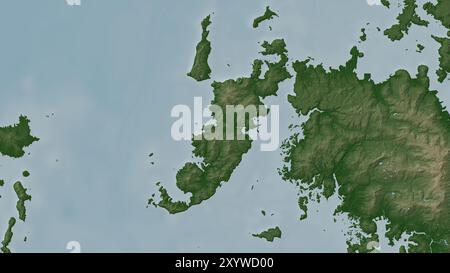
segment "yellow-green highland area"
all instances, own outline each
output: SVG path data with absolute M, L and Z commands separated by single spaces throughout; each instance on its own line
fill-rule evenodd
M 179 213 L 212 197 L 223 182 L 227 182 L 235 169 L 240 163 L 244 154 L 248 152 L 252 145 L 252 141 L 246 133 L 243 140 L 239 140 L 239 135 L 243 131 L 247 132 L 253 125 L 247 115 L 244 127 L 239 127 L 238 122 L 233 122 L 235 135 L 234 140 L 208 140 L 207 136 L 198 141 L 195 137 L 192 143 L 194 148 L 193 155 L 203 161 L 199 164 L 192 162 L 187 163 L 176 173 L 176 185 L 182 192 L 192 194 L 189 202 L 173 201 L 164 187 L 158 183 L 161 200 L 157 203 L 151 198 L 148 203 L 165 209 L 170 213 Z M 270 43 L 265 41 L 262 45 L 263 51 L 260 53 L 264 56 L 269 55 L 278 56 L 280 60 L 273 62 L 256 59 L 253 64 L 253 70 L 250 77 L 245 77 L 212 83 L 214 98 L 210 105 L 218 105 L 225 114 L 227 106 L 241 105 L 245 107 L 251 105 L 259 106 L 263 104 L 262 99 L 268 96 L 273 96 L 277 94 L 279 83 L 291 77 L 286 68 L 288 60 L 285 41 L 281 39 L 276 39 Z M 268 66 L 266 71 L 262 77 L 262 65 Z M 215 131 L 215 127 L 211 128 L 203 128 L 207 131 Z M 225 116 L 222 124 L 227 124 Z M 225 136 L 225 125 L 223 134 Z
M 444 109 L 434 91 L 429 89 L 428 67 L 419 65 L 417 75 L 411 76 L 406 70 L 398 70 L 383 82 L 375 83 L 369 73 L 358 79 L 356 71 L 358 59 L 364 55 L 355 47 L 351 50 L 351 57 L 345 65 L 327 70 L 321 65 L 316 66 L 309 64 L 309 60 L 295 62 L 293 66 L 296 73 L 295 95 L 289 95 L 288 100 L 299 115 L 309 115 L 309 119 L 302 125 L 304 136 L 296 134 L 284 142 L 285 164 L 280 170 L 284 179 L 299 184 L 301 195 L 299 203 L 302 209 L 306 210 L 308 201 L 323 197 L 328 198 L 337 192 L 343 202 L 335 212 L 347 214 L 360 230 L 347 241 L 349 252 L 366 252 L 372 248 L 367 245 L 378 240 L 376 220 L 384 219 L 388 221 L 386 236 L 393 245 L 403 234 L 410 235 L 408 252 L 450 252 L 450 115 Z

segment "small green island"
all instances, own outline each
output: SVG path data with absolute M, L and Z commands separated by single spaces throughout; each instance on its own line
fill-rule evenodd
M 16 193 L 18 200 L 16 206 L 17 210 L 19 214 L 19 219 L 23 221 L 25 221 L 26 217 L 26 212 L 25 201 L 31 201 L 31 195 L 27 194 L 27 189 L 23 187 L 22 183 L 18 180 L 13 186 L 14 190 Z
M 6 232 L 5 233 L 3 241 L 1 242 L 2 246 L 1 248 L 0 248 L 3 253 L 11 253 L 11 250 L 9 249 L 9 245 L 11 242 L 13 235 L 12 229 L 16 223 L 16 219 L 13 217 L 11 217 L 8 222 L 8 227 Z
M 362 28 L 361 31 L 360 41 L 363 42 L 367 40 L 367 38 L 366 29 L 364 28 Z
M 197 81 L 203 81 L 209 79 L 211 73 L 211 69 L 208 63 L 208 59 L 211 52 L 211 44 L 208 38 L 209 32 L 208 27 L 211 23 L 210 16 L 210 15 L 203 19 L 201 23 L 202 31 L 202 36 L 200 41 L 196 47 L 196 53 L 193 65 L 190 72 L 186 74 L 191 77 Z
M 259 24 L 267 20 L 271 20 L 275 17 L 278 17 L 278 14 L 271 10 L 269 6 L 267 6 L 265 10 L 264 14 L 254 19 L 253 24 L 253 28 L 258 28 Z
M 279 238 L 280 239 L 282 235 L 282 233 L 281 229 L 277 226 L 276 227 L 267 229 L 267 230 L 260 232 L 261 233 L 252 234 L 253 237 L 255 237 L 267 240 L 269 242 L 273 242 L 275 238 Z
M 417 44 L 416 47 L 417 47 L 416 52 L 421 53 L 422 53 L 425 48 L 422 44 Z

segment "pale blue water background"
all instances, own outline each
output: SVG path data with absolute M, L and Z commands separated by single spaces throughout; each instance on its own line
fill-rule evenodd
M 42 139 L 27 149 L 31 154 L 20 159 L 0 158 L 0 176 L 9 183 L 1 190 L 0 209 L 0 233 L 4 233 L 8 217 L 15 214 L 15 198 L 9 186 L 20 177 L 23 169 L 29 170 L 32 176 L 22 180 L 34 198 L 28 205 L 28 222 L 17 224 L 11 249 L 18 252 L 66 252 L 66 242 L 78 240 L 84 252 L 256 251 L 323 252 L 345 251 L 344 222 L 333 223 L 332 211 L 339 201 L 335 196 L 331 201 L 311 206 L 308 220 L 300 222 L 296 188 L 281 180 L 276 170 L 282 164 L 279 152 L 260 152 L 257 145 L 246 155 L 229 182 L 219 189 L 214 197 L 183 214 L 169 215 L 163 210 L 146 207 L 146 200 L 155 190 L 154 182 L 160 181 L 177 197 L 183 196 L 175 189 L 175 173 L 191 156 L 190 142 L 174 142 L 170 136 L 170 109 L 177 104 L 193 105 L 193 96 L 203 96 L 206 104 L 211 98 L 210 81 L 199 83 L 184 75 L 190 68 L 200 34 L 200 20 L 213 11 L 210 37 L 213 49 L 210 59 L 213 79 L 218 81 L 250 74 L 252 60 L 259 57 L 259 41 L 285 38 L 291 60 L 313 57 L 327 66 L 343 64 L 349 57 L 348 51 L 356 44 L 365 54 L 359 65 L 360 73 L 371 72 L 375 81 L 381 81 L 398 68 L 406 68 L 414 75 L 419 64 L 429 64 L 434 88 L 438 89 L 445 105 L 449 105 L 449 82 L 436 85 L 434 71 L 437 66 L 437 44 L 429 37 L 431 33 L 445 35 L 445 30 L 433 21 L 429 28 L 413 26 L 409 35 L 394 44 L 374 28 L 379 25 L 383 30 L 393 23 L 398 10 L 368 5 L 365 0 L 277 1 L 218 1 L 82 0 L 82 6 L 70 7 L 62 0 L 12 0 L 2 2 L 0 13 L 0 125 L 16 123 L 20 114 L 26 114 L 31 120 L 32 133 Z M 281 84 L 278 97 L 267 99 L 267 104 L 281 104 L 281 138 L 289 137 L 288 124 L 299 121 L 286 101 L 286 96 L 292 89 L 293 80 Z M 270 244 L 249 235 L 278 224 L 284 233 L 282 239 Z M 268 3 L 281 16 L 255 30 L 251 28 L 252 19 L 261 14 Z M 367 27 L 368 42 L 358 44 L 361 27 Z M 422 55 L 415 52 L 416 39 L 426 47 Z M 263 217 L 259 211 L 263 209 L 276 215 Z M 147 158 L 150 152 L 156 153 L 152 159 Z M 274 31 L 267 30 L 270 23 Z M 22 239 L 29 236 L 25 244 Z

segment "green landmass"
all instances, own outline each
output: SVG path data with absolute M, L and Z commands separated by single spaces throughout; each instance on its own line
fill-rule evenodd
M 360 41 L 366 41 L 367 37 L 367 35 L 365 31 L 365 28 L 362 28 L 361 31 Z
M 435 19 L 440 21 L 446 28 L 450 30 L 450 1 L 448 0 L 437 0 L 437 2 L 434 6 L 434 4 L 430 2 L 425 3 L 423 7 L 426 12 L 434 17 Z
M 432 35 L 432 38 L 440 44 L 440 47 L 438 51 L 439 55 L 439 69 L 435 72 L 438 76 L 438 80 L 439 82 L 443 82 L 447 77 L 447 76 L 450 72 L 450 38 L 446 37 L 439 37 Z M 449 30 L 448 36 L 450 37 L 450 32 Z
M 425 47 L 423 45 L 419 44 L 417 44 L 417 47 L 416 52 L 421 53 L 422 53 L 422 52 Z
M 253 24 L 253 28 L 257 28 L 261 22 L 268 20 L 272 20 L 274 17 L 278 17 L 278 14 L 271 10 L 269 6 L 267 6 L 264 14 L 254 19 Z
M 9 253 L 11 252 L 9 248 L 8 247 L 11 242 L 13 235 L 13 234 L 12 230 L 16 222 L 16 218 L 12 217 L 9 219 L 7 231 L 6 230 L 2 244 L 1 251 L 4 253 Z
M 24 148 L 29 146 L 34 142 L 39 140 L 39 138 L 32 136 L 29 125 L 30 121 L 26 116 L 19 116 L 19 123 L 5 127 L 0 127 L 0 154 L 15 158 L 21 158 L 25 153 Z M 31 196 L 27 195 L 25 190 L 19 182 L 13 185 L 19 200 L 16 206 L 19 213 L 20 219 L 24 221 L 26 216 L 24 202 L 31 199 Z M 9 225 L 2 242 L 1 252 L 9 254 L 10 250 L 8 247 L 12 239 L 13 234 L 12 229 L 16 222 L 16 218 L 11 217 L 9 221 Z M 24 171 L 23 174 L 25 177 L 30 175 L 28 171 Z M 0 186 L 4 186 L 4 180 L 0 180 Z
M 256 234 L 252 234 L 253 237 L 255 237 L 267 240 L 269 242 L 273 242 L 275 238 L 281 238 L 282 232 L 281 230 L 278 226 L 274 228 L 270 228 L 266 230 Z
M 307 206 L 309 202 L 309 199 L 307 197 L 303 196 L 300 196 L 298 200 L 298 204 L 299 208 L 303 211 L 303 213 L 300 217 L 300 220 L 302 220 L 306 219 L 308 215 L 307 212 Z
M 381 4 L 387 8 L 390 8 L 390 4 L 389 0 L 381 0 Z
M 30 132 L 29 122 L 28 118 L 24 116 L 20 116 L 19 123 L 11 126 L 4 127 L 0 127 L 0 153 L 7 156 L 17 158 L 22 157 L 25 153 L 23 149 L 39 139 L 31 135 Z
M 25 201 L 31 201 L 31 196 L 27 194 L 27 189 L 23 187 L 22 183 L 18 181 L 13 185 L 14 191 L 15 191 L 18 198 L 17 205 L 16 203 L 16 208 L 19 214 L 19 219 L 23 221 L 25 221 L 26 217 L 26 212 Z
M 5 183 L 4 180 L 0 179 L 0 186 L 4 186 Z
M 368 245 L 378 241 L 376 220 L 384 219 L 388 221 L 386 236 L 391 244 L 400 239 L 403 234 L 410 235 L 408 252 L 450 252 L 450 146 L 450 116 L 441 104 L 434 90 L 429 89 L 428 67 L 419 65 L 417 75 L 413 78 L 406 70 L 398 70 L 384 82 L 374 83 L 369 73 L 358 79 L 356 72 L 358 59 L 364 55 L 355 47 L 351 51 L 351 57 L 345 65 L 327 70 L 321 65 L 310 65 L 308 60 L 295 62 L 293 66 L 296 76 L 293 95 L 288 95 L 288 100 L 300 116 L 309 115 L 309 119 L 302 124 L 304 137 L 295 134 L 283 143 L 285 165 L 280 169 L 283 179 L 299 185 L 300 196 L 299 204 L 306 213 L 308 200 L 326 199 L 337 193 L 343 202 L 336 209 L 335 214 L 345 213 L 354 224 L 357 231 L 351 233 L 347 243 L 349 252 L 369 252 Z
M 200 41 L 196 47 L 196 53 L 193 65 L 190 72 L 186 74 L 193 78 L 197 81 L 201 81 L 206 80 L 210 78 L 211 70 L 208 63 L 208 59 L 211 52 L 211 44 L 208 38 L 209 32 L 207 27 L 211 24 L 210 15 L 203 19 L 201 23 L 202 29 L 202 37 Z
M 194 156 L 202 161 L 200 163 L 188 162 L 176 173 L 176 185 L 184 194 L 191 193 L 190 202 L 173 201 L 165 188 L 158 183 L 161 201 L 157 205 L 171 213 L 177 213 L 185 211 L 192 206 L 199 204 L 213 196 L 222 183 L 227 182 L 235 169 L 240 163 L 244 154 L 248 152 L 253 142 L 246 133 L 243 137 L 242 130 L 247 131 L 254 125 L 246 115 L 245 126 L 238 126 L 237 122 L 233 122 L 234 130 L 234 140 L 209 140 L 203 132 L 201 140 L 194 136 L 192 143 Z M 245 107 L 251 105 L 258 106 L 263 104 L 262 99 L 268 96 L 273 96 L 277 94 L 279 83 L 291 77 L 286 68 L 288 60 L 285 41 L 281 39 L 276 39 L 270 43 L 266 41 L 261 45 L 264 50 L 260 53 L 264 56 L 269 55 L 279 56 L 279 61 L 273 62 L 256 59 L 253 64 L 253 70 L 250 77 L 245 77 L 212 83 L 214 98 L 210 105 L 218 105 L 225 114 L 227 105 L 241 105 Z M 216 125 L 209 125 L 203 129 L 214 133 Z M 267 65 L 267 70 L 261 79 L 262 65 Z M 222 123 L 226 124 L 226 117 Z M 153 199 L 150 203 L 156 203 Z
M 399 253 L 407 253 L 406 247 L 405 246 L 401 246 L 399 250 Z
M 438 76 L 438 81 L 443 82 L 446 78 L 448 73 L 450 73 L 450 38 L 449 40 L 450 34 L 450 0 L 437 0 L 436 4 L 428 2 L 423 5 L 424 10 L 429 14 L 432 15 L 435 19 L 440 21 L 444 27 L 446 27 L 449 31 L 447 35 L 449 37 L 441 37 L 432 36 L 434 40 L 441 44 L 439 51 L 439 69 L 435 72 Z
M 402 12 L 398 15 L 397 19 L 397 23 L 392 26 L 384 31 L 384 33 L 391 41 L 395 41 L 400 40 L 404 37 L 404 35 L 408 33 L 410 27 L 414 24 L 420 26 L 428 26 L 429 22 L 420 18 L 416 11 L 417 7 L 416 0 L 403 0 L 403 4 L 404 6 Z
M 29 177 L 30 173 L 28 172 L 30 171 L 24 170 L 22 174 L 24 178 L 25 177 Z

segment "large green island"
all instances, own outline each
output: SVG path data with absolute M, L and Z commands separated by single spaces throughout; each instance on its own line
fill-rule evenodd
M 280 171 L 285 179 L 299 184 L 302 195 L 300 205 L 306 211 L 308 200 L 328 198 L 337 192 L 342 201 L 335 213 L 346 213 L 360 230 L 348 244 L 348 251 L 367 252 L 369 242 L 378 241 L 376 220 L 385 219 L 389 222 L 386 235 L 392 244 L 404 234 L 409 234 L 409 252 L 450 252 L 450 226 L 450 115 L 444 109 L 434 91 L 429 90 L 428 68 L 420 65 L 416 77 L 411 77 L 406 70 L 398 70 L 382 83 L 375 83 L 367 73 L 361 80 L 356 73 L 358 59 L 364 55 L 356 47 L 351 50 L 351 57 L 346 64 L 337 69 L 331 68 L 329 72 L 321 65 L 310 65 L 308 60 L 295 62 L 296 81 L 294 88 L 295 95 L 289 95 L 288 100 L 299 115 L 309 115 L 309 119 L 302 125 L 304 136 L 294 135 L 283 144 L 286 165 Z
M 199 204 L 214 195 L 223 182 L 227 182 L 235 169 L 240 163 L 244 155 L 248 152 L 252 145 L 252 141 L 247 134 L 243 140 L 239 140 L 236 134 L 235 140 L 209 140 L 205 137 L 197 141 L 195 136 L 192 145 L 194 147 L 193 156 L 202 159 L 202 163 L 187 162 L 176 174 L 176 185 L 184 194 L 191 193 L 190 202 L 174 201 L 163 186 L 159 184 L 159 189 L 161 200 L 156 205 L 165 209 L 170 213 L 177 213 L 185 211 L 192 206 Z M 253 64 L 253 70 L 250 77 L 245 77 L 212 83 L 214 98 L 210 104 L 220 106 L 225 113 L 227 105 L 241 105 L 245 107 L 249 105 L 259 106 L 263 104 L 262 99 L 268 96 L 273 96 L 277 94 L 279 83 L 291 77 L 286 68 L 288 60 L 285 42 L 281 39 L 276 39 L 270 43 L 265 41 L 262 45 L 263 51 L 260 53 L 264 56 L 270 55 L 279 56 L 278 62 L 273 62 L 256 59 Z M 245 127 L 239 127 L 238 123 L 234 123 L 234 132 L 248 131 L 251 125 L 247 119 Z M 261 78 L 263 64 L 267 64 L 267 70 Z

